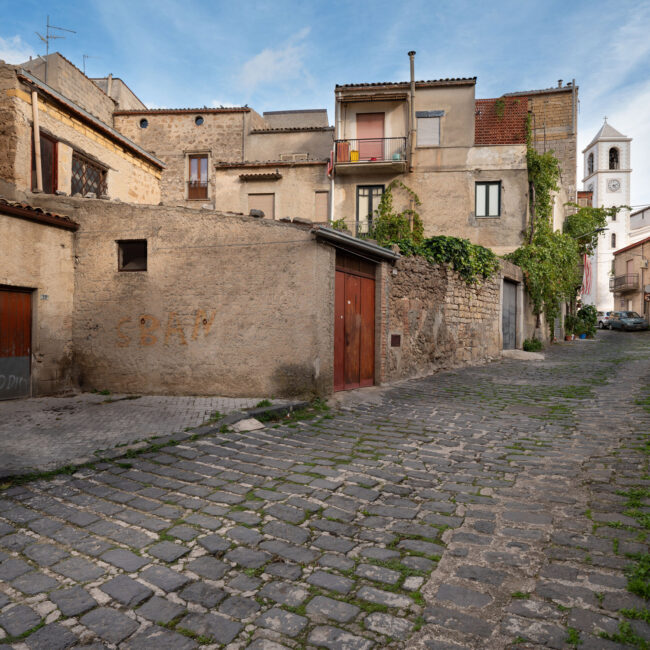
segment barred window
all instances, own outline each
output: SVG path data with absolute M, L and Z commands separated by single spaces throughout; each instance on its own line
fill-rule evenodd
M 107 193 L 106 188 L 106 170 L 94 163 L 76 153 L 73 153 L 72 162 L 72 177 L 71 192 L 73 196 L 78 193 L 84 196 L 90 193 L 94 193 L 98 198 Z

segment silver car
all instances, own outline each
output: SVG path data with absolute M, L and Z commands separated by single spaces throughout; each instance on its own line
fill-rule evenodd
M 607 329 L 611 318 L 611 314 L 614 312 L 606 311 L 607 312 L 597 311 L 597 317 L 598 327 L 601 329 Z

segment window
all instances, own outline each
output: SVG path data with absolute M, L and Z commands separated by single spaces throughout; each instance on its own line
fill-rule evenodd
M 257 194 L 249 194 L 248 197 L 249 212 L 254 209 L 261 210 L 266 218 L 275 219 L 275 195 L 272 193 L 261 193 Z
M 614 249 L 616 248 L 616 235 L 617 234 L 613 233 L 611 235 L 611 248 Z
M 440 127 L 441 117 L 444 115 L 444 111 L 416 111 L 417 147 L 440 146 Z
M 123 240 L 117 241 L 118 247 L 118 271 L 147 271 L 147 240 Z
M 140 128 L 145 129 L 147 128 L 149 124 L 147 119 L 146 118 L 142 118 L 139 122 L 139 124 Z
M 203 125 L 204 121 L 204 118 L 201 116 L 196 116 L 195 119 L 195 123 L 198 127 L 199 126 Z
M 373 216 L 378 207 L 384 192 L 384 185 L 372 185 L 370 186 L 357 186 L 357 205 L 356 224 L 357 234 L 364 233 L 368 233 L 372 226 Z
M 309 159 L 309 153 L 281 153 L 279 157 L 280 161 L 305 161 Z
M 72 195 L 79 194 L 85 196 L 93 192 L 97 198 L 107 193 L 106 186 L 106 170 L 77 153 L 73 151 L 72 160 L 72 168 L 71 191 Z
M 619 169 L 619 151 L 616 147 L 612 147 L 609 151 L 609 170 L 615 170 Z
M 188 191 L 187 196 L 188 200 L 199 200 L 208 198 L 208 158 L 207 154 L 202 154 L 198 155 L 189 155 L 189 170 Z
M 329 191 L 315 191 L 315 222 L 327 222 L 329 218 Z
M 594 172 L 594 156 L 591 152 L 588 156 L 587 161 L 587 174 L 590 175 Z
M 42 192 L 50 194 L 54 194 L 57 188 L 57 144 L 55 140 L 41 133 L 40 136 L 41 162 L 42 180 Z M 37 189 L 36 158 L 35 147 L 33 147 L 32 164 L 32 190 Z
M 501 181 L 494 181 L 492 182 L 476 182 L 475 191 L 476 217 L 496 217 L 500 216 L 500 205 Z

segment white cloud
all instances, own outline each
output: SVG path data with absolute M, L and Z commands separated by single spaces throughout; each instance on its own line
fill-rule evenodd
M 302 78 L 307 79 L 309 75 L 304 62 L 307 52 L 307 44 L 305 40 L 309 34 L 311 28 L 307 27 L 294 34 L 284 46 L 276 49 L 266 48 L 245 63 L 242 67 L 239 79 L 241 86 L 250 94 L 260 85 L 281 85 Z
M 6 38 L 0 37 L 0 59 L 8 63 L 13 64 L 23 63 L 29 60 L 30 56 L 36 56 L 35 52 L 30 45 L 22 41 L 21 37 L 17 35 L 15 36 Z
M 213 99 L 211 102 L 211 107 L 216 108 L 224 108 L 237 107 L 241 105 L 217 99 Z

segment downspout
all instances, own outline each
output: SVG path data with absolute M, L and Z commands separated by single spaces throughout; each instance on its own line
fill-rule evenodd
M 43 192 L 43 184 L 42 165 L 40 141 L 39 113 L 38 108 L 38 92 L 32 89 L 32 102 L 33 124 L 34 153 L 35 157 L 36 181 L 36 192 Z
M 334 210 L 335 188 L 334 169 L 337 157 L 337 140 L 341 139 L 340 128 L 340 93 L 337 93 L 335 97 L 335 123 L 334 140 L 332 148 L 332 166 L 330 182 L 330 194 L 329 217 L 330 224 L 334 222 L 335 219 Z
M 246 112 L 242 112 L 242 142 L 241 146 L 242 152 L 242 157 L 241 162 L 245 162 L 245 135 L 246 123 L 245 125 Z
M 416 135 L 415 122 L 415 86 L 414 63 L 414 57 L 416 52 L 411 50 L 408 54 L 410 61 L 410 122 L 409 126 L 410 138 L 410 150 L 409 171 L 414 172 L 414 164 L 415 142 Z
M 575 77 L 572 81 L 572 135 L 576 135 L 576 92 Z

